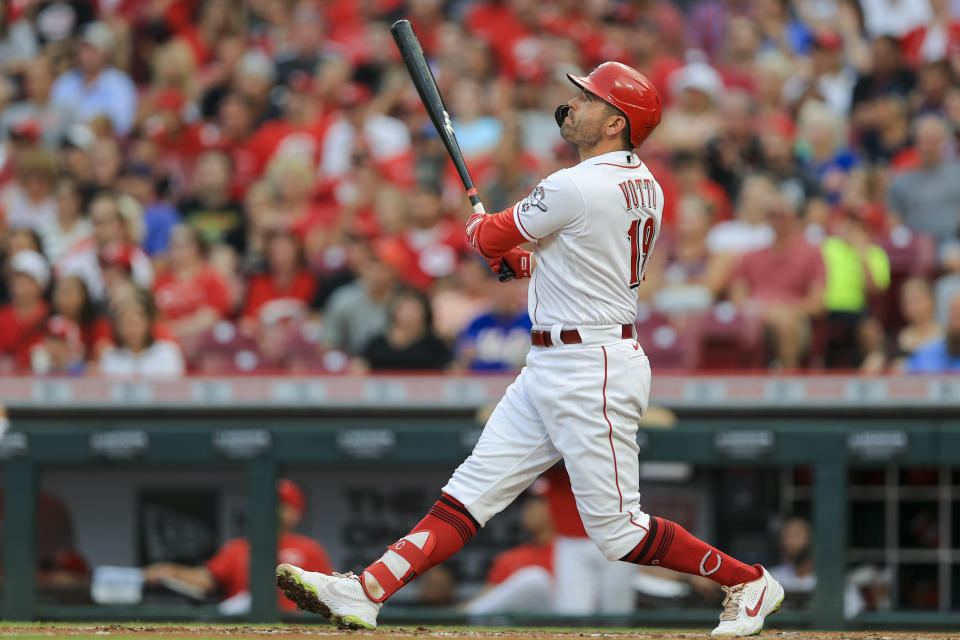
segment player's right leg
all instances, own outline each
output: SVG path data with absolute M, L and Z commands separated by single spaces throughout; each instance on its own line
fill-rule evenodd
M 728 594 L 720 624 L 714 631 L 715 635 L 748 635 L 761 629 L 765 616 L 777 610 L 783 597 L 783 589 L 761 567 L 747 565 L 698 539 L 674 522 L 648 515 L 640 508 L 637 425 L 647 405 L 651 377 L 647 357 L 628 340 L 599 348 L 564 347 L 532 354 L 544 363 L 537 370 L 538 384 L 532 385 L 534 402 L 545 420 L 553 442 L 563 456 L 586 532 L 608 559 L 658 566 L 708 578 L 723 586 Z
M 527 394 L 526 385 L 527 376 L 525 369 L 509 388 L 489 419 L 473 452 L 457 469 L 442 491 L 441 497 L 410 533 L 388 547 L 382 557 L 368 567 L 358 576 L 351 574 L 325 574 L 306 572 L 290 565 L 280 565 L 277 569 L 277 582 L 287 597 L 297 603 L 299 607 L 322 615 L 342 628 L 375 629 L 377 615 L 384 601 L 423 572 L 453 556 L 488 520 L 506 507 L 538 476 L 560 458 Z

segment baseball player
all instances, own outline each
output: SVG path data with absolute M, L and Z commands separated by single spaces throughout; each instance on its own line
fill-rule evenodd
M 717 581 L 727 593 L 715 636 L 746 636 L 761 630 L 766 616 L 778 610 L 785 592 L 763 567 L 746 565 L 701 541 L 676 524 L 640 510 L 637 427 L 648 403 L 651 375 L 648 359 L 634 338 L 637 292 L 660 230 L 664 194 L 650 171 L 633 152 L 660 122 L 661 98 L 645 76 L 625 65 L 607 61 L 587 76 L 567 76 L 581 91 L 555 113 L 563 138 L 579 149 L 580 163 L 544 178 L 526 199 L 497 214 L 472 216 L 465 225 L 470 243 L 489 260 L 495 273 L 504 261 L 519 278 L 529 277 L 528 308 L 533 327 L 527 363 L 491 415 L 473 452 L 456 470 L 425 518 L 358 576 L 351 573 L 326 575 L 283 564 L 277 567 L 277 582 L 289 599 L 345 628 L 374 629 L 381 604 L 412 579 L 457 553 L 486 522 L 513 501 L 539 475 L 563 457 L 586 532 L 608 559 L 646 565 L 657 565 Z M 517 247 L 533 242 L 533 254 Z

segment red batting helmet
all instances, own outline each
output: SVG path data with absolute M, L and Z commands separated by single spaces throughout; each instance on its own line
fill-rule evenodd
M 624 64 L 617 62 L 605 62 L 592 71 L 587 77 L 567 74 L 570 80 L 580 88 L 593 94 L 622 111 L 628 119 L 630 125 L 631 143 L 638 148 L 659 123 L 661 118 L 661 98 L 653 83 L 638 71 Z

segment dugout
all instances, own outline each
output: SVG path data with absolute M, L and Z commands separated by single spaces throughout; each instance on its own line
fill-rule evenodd
M 502 377 L 419 376 L 352 378 L 198 378 L 172 382 L 6 379 L 0 387 L 0 401 L 7 405 L 13 427 L 0 443 L 6 504 L 3 538 L 4 584 L 2 608 L 5 619 L 137 619 L 218 618 L 216 607 L 161 603 L 106 607 L 49 600 L 35 589 L 35 498 L 40 487 L 60 494 L 71 509 L 80 548 L 96 563 L 136 564 L 152 534 L 142 529 L 144 510 L 164 510 L 192 495 L 194 515 L 214 512 L 215 538 L 243 530 L 252 543 L 250 620 L 274 621 L 274 481 L 282 472 L 304 485 L 310 501 L 305 531 L 321 539 L 337 561 L 349 566 L 372 557 L 417 517 L 480 434 L 475 411 L 497 400 L 511 379 Z M 708 528 L 700 533 L 747 560 L 771 551 L 770 515 L 804 512 L 813 519 L 818 586 L 804 609 L 779 614 L 774 626 L 813 626 L 819 628 L 960 626 L 960 379 L 945 378 L 806 376 L 658 377 L 654 380 L 653 401 L 676 411 L 679 423 L 668 429 L 642 429 L 638 437 L 644 463 L 685 463 L 697 471 L 680 482 L 643 479 L 645 494 L 666 502 L 687 500 Z M 847 569 L 871 563 L 891 570 L 891 610 L 844 619 L 843 594 Z M 488 555 L 517 539 L 510 517 L 495 520 L 465 551 L 461 560 L 466 575 L 479 575 Z M 642 625 L 709 624 L 717 609 L 639 609 L 631 622 Z M 450 612 L 394 606 L 384 610 L 384 623 L 463 620 Z M 918 583 L 925 586 L 925 599 L 907 598 Z

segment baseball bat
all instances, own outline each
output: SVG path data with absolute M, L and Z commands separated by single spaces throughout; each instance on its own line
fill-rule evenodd
M 420 43 L 409 21 L 402 18 L 391 25 L 391 32 L 410 75 L 430 118 L 450 157 L 462 182 L 474 211 L 484 215 L 485 211 L 476 188 L 470 175 L 455 135 L 449 115 L 445 108 L 435 79 L 428 65 Z M 502 260 L 499 277 L 502 282 L 508 280 L 516 276 L 506 262 Z

